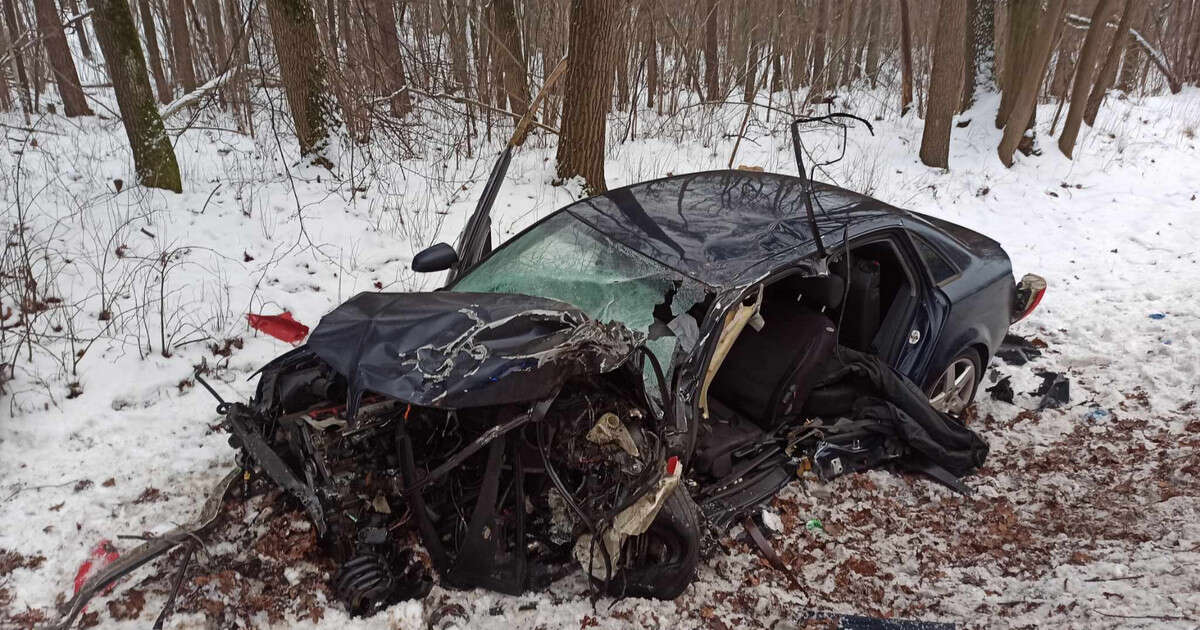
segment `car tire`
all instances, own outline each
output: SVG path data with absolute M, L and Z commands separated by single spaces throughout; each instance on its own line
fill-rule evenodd
M 953 417 L 958 417 L 973 402 L 983 375 L 982 362 L 980 355 L 974 348 L 968 348 L 959 353 L 933 377 L 926 390 L 932 405 L 939 410 Z
M 699 557 L 700 539 L 699 509 L 684 486 L 680 486 L 667 498 L 655 520 L 644 534 L 627 539 L 625 549 L 634 549 L 638 545 L 654 545 L 656 552 L 647 554 L 644 561 L 633 567 L 625 567 L 605 586 L 608 594 L 617 597 L 638 597 L 670 600 L 678 597 L 694 580 Z

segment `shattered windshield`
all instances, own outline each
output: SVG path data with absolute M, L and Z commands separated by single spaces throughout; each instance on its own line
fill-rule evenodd
M 563 213 L 549 219 L 497 251 L 449 289 L 458 292 L 516 293 L 555 299 L 571 304 L 599 322 L 619 321 L 630 329 L 648 335 L 648 345 L 666 369 L 670 368 L 676 350 L 689 351 L 694 344 L 698 323 L 688 311 L 707 297 L 703 285 L 653 261 L 597 231 L 567 214 Z

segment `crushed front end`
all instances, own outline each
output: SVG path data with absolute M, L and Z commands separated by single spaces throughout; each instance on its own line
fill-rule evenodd
M 671 446 L 673 425 L 662 410 L 671 408 L 645 393 L 643 372 L 662 370 L 639 336 L 618 324 L 599 324 L 564 303 L 512 294 L 362 294 L 327 315 L 306 345 L 276 359 L 263 369 L 253 401 L 225 406 L 227 425 L 244 471 L 270 480 L 302 504 L 319 536 L 340 566 L 333 588 L 353 613 L 368 614 L 397 600 L 422 596 L 431 584 L 417 541 L 445 585 L 516 593 L 543 586 L 582 567 L 595 585 L 609 593 L 670 598 L 678 595 L 694 576 L 700 534 L 696 509 L 685 491 L 676 492 L 682 469 Z

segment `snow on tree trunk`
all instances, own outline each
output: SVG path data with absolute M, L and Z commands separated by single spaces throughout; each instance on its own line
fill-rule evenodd
M 972 106 L 977 92 L 994 82 L 994 68 L 995 48 L 994 44 L 995 22 L 995 3 L 990 0 L 972 0 L 968 9 L 967 26 L 964 39 L 966 46 L 962 100 L 960 111 L 964 111 Z

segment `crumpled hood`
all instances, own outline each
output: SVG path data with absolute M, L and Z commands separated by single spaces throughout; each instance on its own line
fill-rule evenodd
M 607 372 L 619 367 L 644 340 L 641 335 L 616 322 L 602 325 L 567 303 L 525 295 L 490 293 L 462 293 L 442 291 L 429 293 L 361 293 L 324 316 L 309 338 L 307 347 L 349 381 L 349 414 L 353 416 L 364 391 L 381 393 L 416 405 L 445 408 L 464 408 L 531 401 L 546 397 L 574 376 Z

